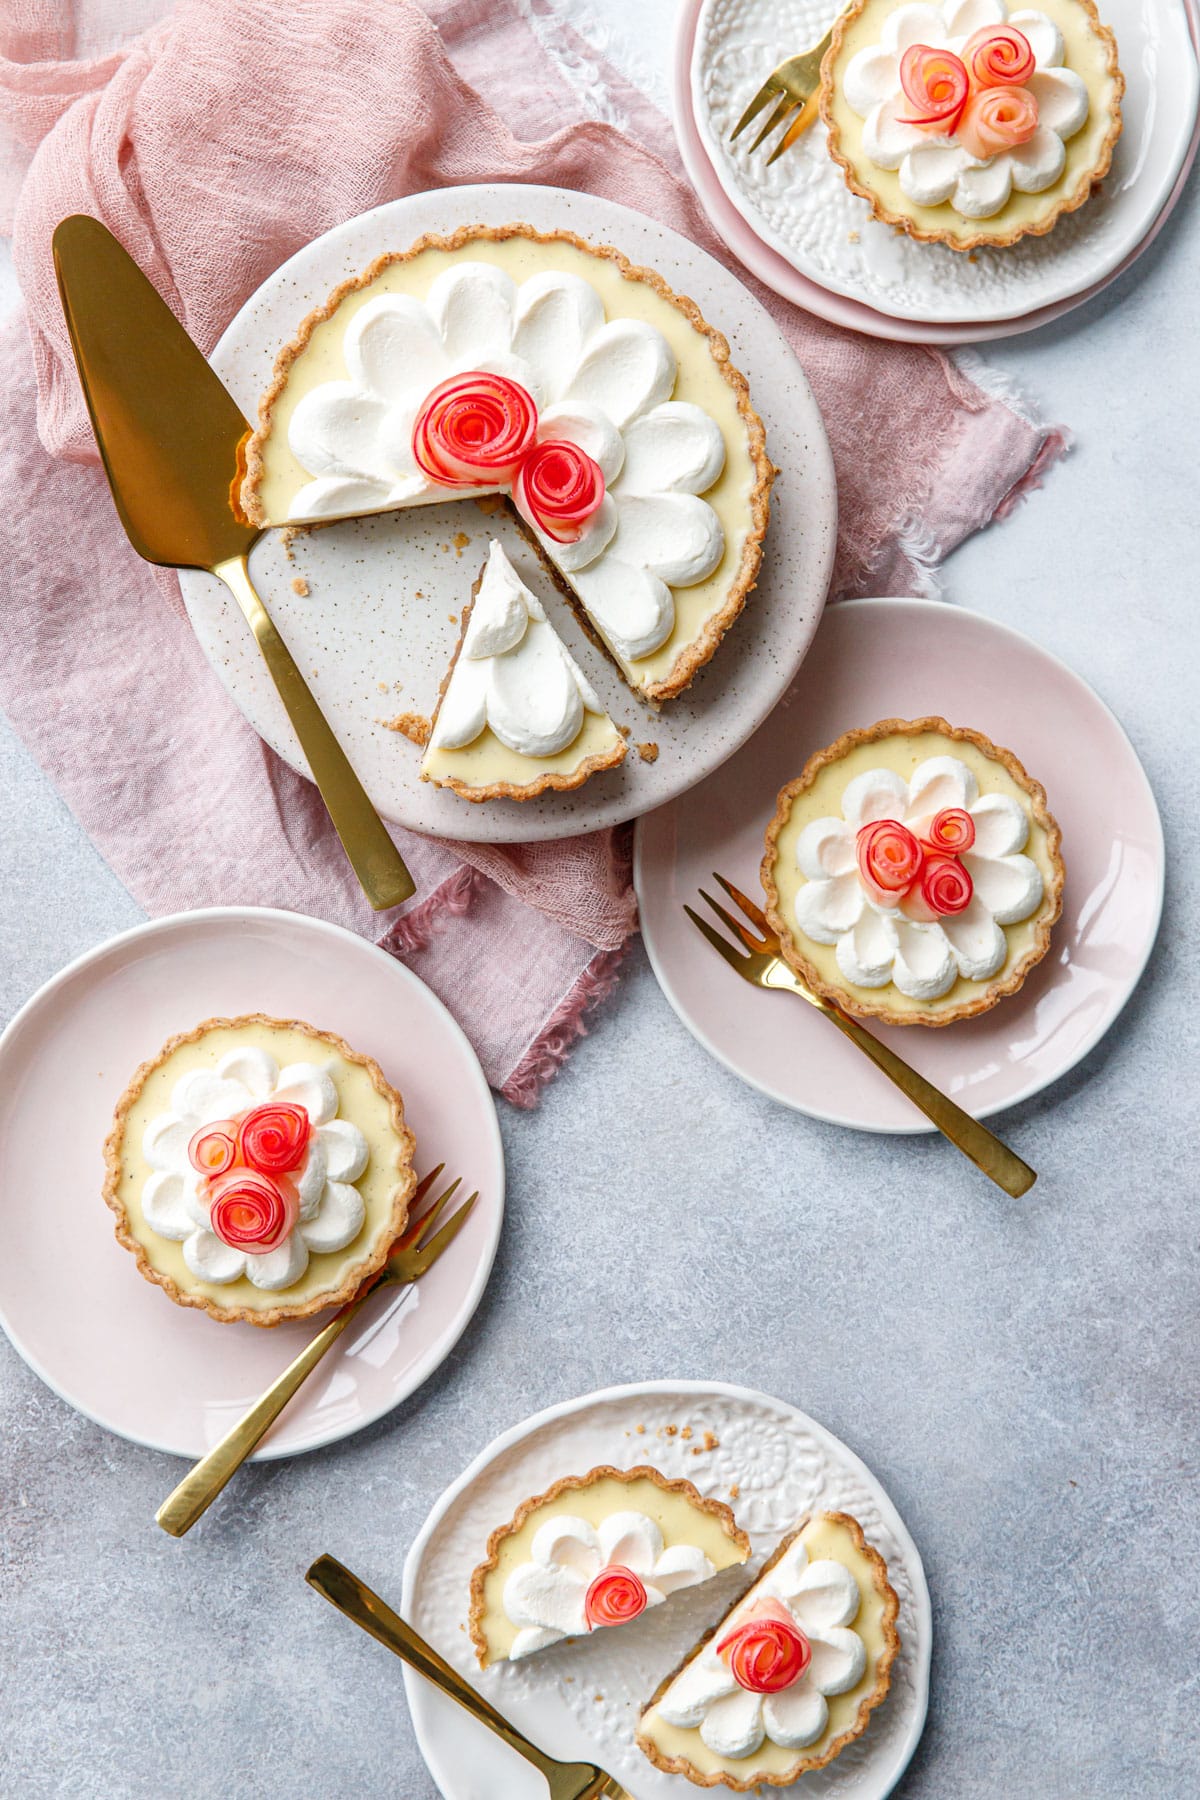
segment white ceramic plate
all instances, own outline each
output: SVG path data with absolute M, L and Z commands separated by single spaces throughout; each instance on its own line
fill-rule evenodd
M 734 752 L 767 716 L 800 664 L 823 607 L 835 550 L 836 494 L 831 458 L 817 406 L 799 365 L 774 323 L 734 276 L 686 239 L 633 211 L 588 195 L 516 185 L 453 188 L 398 200 L 333 230 L 298 252 L 251 297 L 220 340 L 211 360 L 249 418 L 255 416 L 276 355 L 309 310 L 386 248 L 406 246 L 427 231 L 522 220 L 543 229 L 566 227 L 593 241 L 616 243 L 635 260 L 658 269 L 727 334 L 766 424 L 770 450 L 778 465 L 763 572 L 749 607 L 690 691 L 655 714 L 635 700 L 560 603 L 507 519 L 483 516 L 471 501 L 339 524 L 296 539 L 289 563 L 279 533 L 267 533 L 252 557 L 254 579 L 370 794 L 384 816 L 424 833 L 494 842 L 555 838 L 614 824 L 672 799 Z M 615 718 L 660 749 L 653 764 L 631 752 L 622 768 L 594 777 L 577 791 L 476 806 L 419 779 L 420 751 L 381 722 L 407 710 L 429 715 L 458 635 L 456 619 L 493 535 L 501 536 L 548 605 Z M 183 572 L 180 578 L 189 613 L 206 656 L 251 724 L 293 766 L 304 770 L 302 755 L 244 621 L 219 583 L 203 573 Z M 308 581 L 307 597 L 291 591 L 297 574 Z
M 655 1770 L 633 1743 L 637 1717 L 659 1682 L 747 1582 L 744 1569 L 682 1594 L 621 1631 L 602 1632 L 523 1661 L 479 1672 L 465 1630 L 470 1573 L 484 1555 L 489 1532 L 510 1518 L 519 1503 L 567 1473 L 582 1473 L 597 1465 L 653 1466 L 668 1476 L 689 1478 L 703 1495 L 729 1501 L 752 1542 L 756 1569 L 784 1534 L 815 1508 L 844 1509 L 856 1517 L 884 1556 L 900 1602 L 901 1653 L 895 1664 L 891 1692 L 860 1739 L 824 1771 L 805 1776 L 796 1791 L 820 1800 L 880 1800 L 892 1790 L 913 1754 L 925 1721 L 932 1633 L 930 1601 L 918 1550 L 881 1484 L 848 1448 L 797 1408 L 759 1393 L 723 1383 L 661 1381 L 604 1390 L 541 1412 L 495 1439 L 438 1501 L 406 1559 L 401 1610 L 423 1634 L 532 1740 L 556 1757 L 597 1761 L 628 1788 L 635 1800 L 675 1800 L 692 1791 L 685 1782 Z M 404 1678 L 418 1743 L 445 1800 L 544 1800 L 545 1786 L 536 1772 L 406 1666 Z
M 1156 803 L 1136 753 L 1114 715 L 1078 676 L 1027 637 L 974 613 L 939 601 L 862 599 L 831 606 L 796 685 L 751 744 L 703 787 L 639 823 L 634 873 L 644 938 L 656 977 L 681 1020 L 713 1055 L 762 1092 L 816 1118 L 859 1129 L 905 1134 L 935 1128 L 819 1014 L 793 997 L 757 990 L 728 970 L 682 912 L 701 887 L 714 894 L 714 868 L 752 897 L 759 894 L 765 828 L 780 788 L 799 773 L 809 756 L 847 730 L 884 718 L 938 715 L 978 729 L 1013 751 L 1047 790 L 1050 808 L 1062 827 L 1066 880 L 1063 911 L 1048 954 L 1018 992 L 978 1019 L 943 1029 L 872 1027 L 884 1041 L 976 1117 L 986 1117 L 1042 1091 L 1077 1064 L 1113 1024 L 1141 977 L 1158 932 L 1164 892 L 1164 843 Z
M 730 133 L 763 77 L 785 56 L 819 39 L 829 22 L 831 0 L 702 0 L 692 45 L 690 105 L 702 146 L 724 194 L 753 234 L 803 276 L 828 291 L 893 318 L 942 325 L 1013 320 L 1080 296 L 1121 267 L 1147 238 L 1174 192 L 1181 169 L 1194 150 L 1200 83 L 1187 0 L 1104 0 L 1101 13 L 1116 31 L 1128 87 L 1124 108 L 1125 127 L 1105 189 L 1043 238 L 966 257 L 943 246 L 918 243 L 871 218 L 868 203 L 850 192 L 827 151 L 822 123 L 769 169 L 766 148 L 752 155 L 753 129 L 731 144 Z
M 0 1321 L 17 1351 L 56 1393 L 100 1425 L 148 1447 L 196 1459 L 216 1442 L 315 1334 L 312 1320 L 265 1329 L 219 1322 L 176 1305 L 139 1274 L 134 1257 L 114 1239 L 112 1215 L 102 1199 L 103 1149 L 115 1104 L 135 1069 L 173 1034 L 211 1016 L 259 1011 L 328 1028 L 376 1059 L 401 1091 L 418 1146 L 419 1174 L 443 1160 L 481 1199 L 451 1248 L 413 1289 L 389 1291 L 367 1306 L 254 1453 L 259 1460 L 315 1449 L 369 1425 L 415 1390 L 441 1363 L 463 1332 L 482 1295 L 494 1258 L 503 1212 L 504 1164 L 495 1108 L 483 1073 L 463 1032 L 435 996 L 395 958 L 336 926 L 287 912 L 229 907 L 166 917 L 125 933 L 76 960 L 39 991 L 12 1020 L 0 1040 L 0 1212 L 5 1250 L 0 1263 Z

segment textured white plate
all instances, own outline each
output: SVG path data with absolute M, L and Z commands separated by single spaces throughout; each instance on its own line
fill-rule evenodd
M 723 190 L 751 229 L 802 274 L 829 290 L 898 318 L 947 324 L 1012 319 L 1078 295 L 1116 270 L 1144 239 L 1169 198 L 1192 144 L 1200 95 L 1200 79 L 1185 0 L 1102 0 L 1101 13 L 1116 32 L 1128 89 L 1124 106 L 1125 128 L 1104 190 L 1047 235 L 1004 250 L 982 250 L 968 257 L 939 245 L 922 245 L 871 218 L 868 203 L 850 192 L 827 151 L 825 127 L 819 122 L 791 152 L 768 169 L 766 148 L 751 156 L 752 129 L 730 144 L 730 133 L 765 74 L 787 55 L 819 39 L 829 22 L 834 0 L 703 0 L 692 51 L 692 104 L 701 139 Z
M 767 426 L 768 447 L 779 466 L 761 580 L 741 620 L 688 693 L 656 714 L 634 700 L 609 663 L 588 643 L 507 519 L 484 516 L 470 500 L 339 524 L 296 538 L 290 563 L 279 533 L 266 533 L 250 563 L 260 591 L 372 798 L 384 816 L 423 832 L 499 843 L 554 838 L 617 823 L 676 797 L 731 755 L 769 714 L 803 658 L 823 607 L 835 549 L 836 497 L 832 463 L 819 412 L 798 362 L 770 318 L 729 272 L 683 237 L 622 206 L 558 189 L 516 185 L 454 188 L 405 198 L 350 221 L 303 248 L 251 297 L 220 340 L 211 360 L 248 417 L 254 417 L 277 354 L 310 309 L 387 248 L 403 248 L 425 232 L 522 220 L 543 229 L 566 227 L 661 271 L 727 335 Z M 500 536 L 548 606 L 617 721 L 631 726 L 632 740 L 658 744 L 658 761 L 646 763 L 632 750 L 621 769 L 597 775 L 575 792 L 479 806 L 419 780 L 420 751 L 381 722 L 408 710 L 429 716 L 458 635 L 457 618 L 493 535 Z M 251 724 L 292 765 L 306 772 L 301 753 L 245 623 L 219 582 L 201 572 L 180 576 L 187 609 L 207 658 Z M 297 575 L 309 583 L 307 597 L 292 592 Z
M 529 1737 L 554 1756 L 598 1761 L 640 1800 L 675 1800 L 692 1791 L 683 1780 L 655 1771 L 633 1742 L 637 1717 L 657 1684 L 748 1582 L 745 1570 L 729 1572 L 618 1631 L 602 1632 L 521 1662 L 479 1672 L 465 1629 L 469 1578 L 493 1529 L 511 1517 L 518 1504 L 564 1475 L 608 1463 L 622 1468 L 649 1464 L 670 1477 L 687 1477 L 706 1496 L 729 1501 L 753 1543 L 755 1570 L 784 1534 L 815 1508 L 850 1511 L 885 1557 L 900 1603 L 901 1648 L 889 1695 L 861 1738 L 824 1771 L 806 1776 L 797 1791 L 816 1800 L 877 1800 L 891 1792 L 913 1754 L 925 1721 L 932 1633 L 930 1600 L 918 1551 L 884 1489 L 858 1458 L 821 1426 L 787 1403 L 721 1382 L 663 1381 L 604 1390 L 539 1413 L 496 1439 L 438 1501 L 406 1559 L 401 1609 L 423 1634 Z M 445 1800 L 544 1800 L 545 1785 L 535 1771 L 406 1666 L 404 1679 L 420 1748 Z M 717 1443 L 704 1449 L 706 1431 Z

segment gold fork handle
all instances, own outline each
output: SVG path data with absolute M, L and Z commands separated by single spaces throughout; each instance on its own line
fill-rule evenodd
M 181 1538 L 204 1513 L 220 1493 L 363 1304 L 374 1285 L 339 1311 L 219 1442 L 191 1470 L 156 1512 L 156 1522 L 171 1535 Z
M 306 1572 L 306 1582 L 358 1625 L 461 1706 L 540 1771 L 548 1782 L 563 1765 L 530 1742 L 378 1595 L 336 1559 L 327 1554 L 319 1557 Z
M 230 589 L 251 628 L 344 849 L 371 907 L 378 912 L 398 905 L 413 894 L 416 886 L 386 829 L 251 582 L 245 554 L 217 564 L 212 571 Z
M 1036 1173 L 984 1125 L 973 1118 L 852 1017 L 829 1003 L 820 1008 L 838 1027 L 929 1118 L 939 1131 L 1009 1195 L 1016 1198 L 1027 1192 L 1037 1179 Z

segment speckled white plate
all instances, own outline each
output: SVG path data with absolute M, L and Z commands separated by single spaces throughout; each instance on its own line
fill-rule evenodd
M 477 1308 L 494 1259 L 503 1213 L 504 1163 L 495 1107 L 480 1065 L 458 1024 L 419 979 L 387 953 L 337 926 L 289 912 L 252 908 L 223 908 L 164 917 L 123 934 L 72 962 L 19 1010 L 0 1040 L 0 1323 L 26 1363 L 61 1397 L 101 1425 L 147 1447 L 196 1459 L 214 1444 L 315 1334 L 312 1320 L 265 1328 L 221 1323 L 175 1304 L 139 1274 L 134 1257 L 115 1240 L 112 1215 L 102 1198 L 103 1147 L 118 1099 L 136 1068 L 176 1032 L 209 1017 L 257 1011 L 307 1019 L 374 1057 L 402 1092 L 422 1174 L 442 1160 L 481 1196 L 455 1243 L 419 1284 L 374 1299 L 321 1364 L 254 1454 L 257 1461 L 315 1449 L 366 1427 L 412 1393 L 446 1358 Z
M 890 318 L 958 328 L 952 342 L 986 336 L 986 323 L 1018 320 L 1085 295 L 1128 261 L 1147 241 L 1177 192 L 1180 173 L 1195 151 L 1200 85 L 1189 0 L 1102 0 L 1101 14 L 1115 29 L 1127 83 L 1123 134 L 1104 190 L 1047 235 L 1005 250 L 984 250 L 967 257 L 943 246 L 920 244 L 871 218 L 868 203 L 850 192 L 827 151 L 825 128 L 819 121 L 797 146 L 768 169 L 766 148 L 751 155 L 752 129 L 730 144 L 730 133 L 764 75 L 785 56 L 821 38 L 836 0 L 704 0 L 680 16 L 680 33 L 692 30 L 686 98 L 677 88 L 677 104 L 690 114 L 718 186 L 750 233 L 749 246 L 713 216 L 732 246 L 765 281 L 801 301 L 754 250 L 754 239 L 818 288 Z M 889 336 L 869 315 L 818 305 L 826 316 Z
M 921 1736 L 927 1707 L 933 1615 L 918 1549 L 880 1483 L 850 1450 L 815 1421 L 786 1402 L 722 1382 L 661 1381 L 603 1390 L 543 1411 L 496 1438 L 438 1501 L 406 1558 L 401 1609 L 419 1630 L 530 1738 L 555 1757 L 598 1761 L 639 1800 L 676 1800 L 693 1790 L 683 1781 L 655 1770 L 633 1743 L 638 1714 L 660 1681 L 749 1581 L 743 1569 L 675 1597 L 630 1626 L 557 1646 L 525 1661 L 479 1672 L 466 1631 L 469 1574 L 486 1553 L 487 1537 L 521 1502 L 561 1477 L 603 1464 L 656 1467 L 669 1477 L 689 1478 L 704 1496 L 728 1501 L 753 1544 L 755 1570 L 784 1534 L 814 1509 L 844 1509 L 857 1518 L 886 1561 L 900 1603 L 901 1652 L 894 1667 L 891 1691 L 861 1738 L 825 1770 L 803 1777 L 795 1792 L 822 1800 L 882 1800 L 899 1780 Z M 403 1673 L 418 1743 L 445 1800 L 544 1800 L 545 1785 L 535 1771 L 407 1666 Z
M 791 997 L 755 989 L 728 970 L 682 912 L 718 870 L 751 896 L 759 893 L 765 829 L 780 788 L 799 773 L 809 756 L 847 730 L 884 718 L 938 715 L 980 730 L 1012 750 L 1046 789 L 1050 809 L 1062 827 L 1066 877 L 1063 910 L 1048 953 L 1017 993 L 978 1018 L 944 1029 L 871 1026 L 884 1041 L 976 1117 L 986 1117 L 1037 1094 L 1074 1067 L 1113 1024 L 1141 978 L 1157 934 L 1163 904 L 1165 859 L 1161 821 L 1146 775 L 1119 722 L 1092 689 L 1055 657 L 1021 634 L 964 608 L 915 599 L 859 599 L 831 606 L 794 689 L 745 751 L 703 787 L 638 824 L 634 873 L 644 939 L 657 978 L 676 1013 L 703 1045 L 734 1072 L 776 1100 L 831 1123 L 872 1131 L 913 1134 L 935 1129 L 908 1100 L 817 1012 Z
M 742 617 L 690 691 L 655 714 L 638 702 L 582 633 L 506 517 L 484 517 L 470 500 L 335 525 L 296 538 L 289 562 L 280 533 L 266 533 L 250 561 L 257 585 L 373 800 L 386 817 L 423 832 L 499 843 L 554 838 L 618 823 L 672 799 L 719 765 L 751 735 L 785 691 L 811 640 L 824 602 L 836 544 L 836 494 L 832 463 L 820 415 L 800 366 L 776 326 L 735 277 L 693 244 L 636 212 L 589 195 L 513 184 L 454 188 L 401 199 L 351 221 L 309 244 L 274 274 L 241 309 L 213 353 L 212 362 L 249 418 L 255 416 L 277 353 L 310 309 L 387 248 L 407 246 L 423 233 L 474 223 L 528 222 L 542 229 L 566 227 L 657 269 L 727 335 L 766 425 L 770 453 L 779 466 L 761 579 Z M 616 720 L 631 727 L 631 740 L 658 744 L 658 759 L 647 764 L 633 750 L 620 769 L 598 775 L 574 792 L 475 805 L 419 779 L 420 750 L 382 722 L 408 710 L 429 716 L 458 635 L 457 619 L 493 535 L 500 536 L 547 605 Z M 187 610 L 209 661 L 251 724 L 292 765 L 305 772 L 302 755 L 246 626 L 224 589 L 209 575 L 180 573 Z M 292 592 L 297 576 L 308 582 L 307 597 Z

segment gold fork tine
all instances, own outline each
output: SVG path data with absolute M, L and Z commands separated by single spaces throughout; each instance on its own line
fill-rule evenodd
M 756 926 L 766 935 L 769 929 L 767 920 L 763 912 L 753 901 L 718 872 L 712 871 L 713 878 L 749 919 Z
M 739 974 L 745 974 L 746 959 L 712 926 L 685 903 L 684 910 L 687 915 L 708 941 Z
M 743 130 L 749 125 L 762 109 L 779 91 L 776 75 L 772 73 L 764 82 L 748 106 L 731 134 L 731 142 L 736 140 Z
M 801 109 L 798 115 L 792 120 L 777 146 L 768 157 L 766 166 L 769 167 L 787 152 L 798 139 L 807 131 L 818 115 L 819 109 L 818 99 L 814 96 Z
M 788 118 L 799 104 L 790 93 L 783 93 L 770 117 L 750 146 L 749 153 L 753 154 L 770 134 Z
M 738 921 L 708 894 L 705 890 L 701 889 L 700 896 L 727 928 L 738 936 L 747 949 L 753 953 L 761 954 L 770 950 L 771 945 L 755 938 L 743 924 Z
M 445 1222 L 434 1236 L 423 1244 L 418 1251 L 416 1274 L 424 1273 L 451 1243 L 466 1222 L 478 1198 L 478 1191 L 474 1191 L 468 1198 Z
M 414 1196 L 405 1230 L 392 1249 L 411 1249 L 434 1223 L 461 1183 L 461 1178 L 456 1178 L 440 1197 L 429 1207 L 417 1217 L 413 1218 L 413 1207 L 421 1194 L 420 1187 Z M 422 1183 L 421 1187 L 427 1187 L 427 1183 Z

